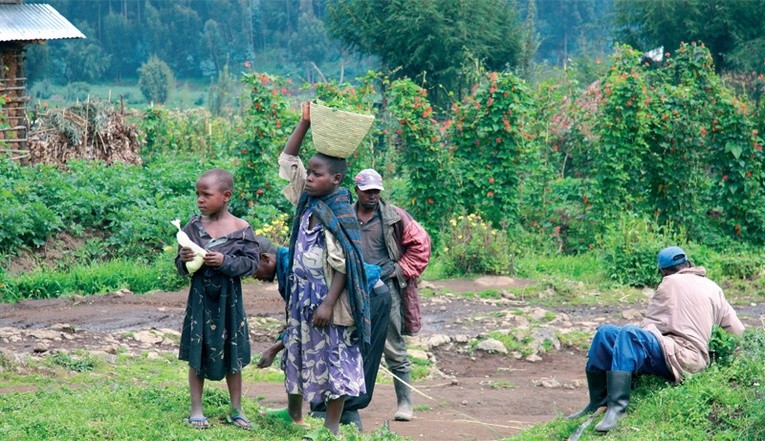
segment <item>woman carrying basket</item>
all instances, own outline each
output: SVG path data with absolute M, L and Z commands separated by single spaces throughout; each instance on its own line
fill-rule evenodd
M 369 301 L 360 243 L 360 229 L 350 204 L 350 191 L 339 186 L 347 172 L 346 160 L 317 153 L 309 159 L 307 171 L 297 154 L 310 124 L 310 108 L 308 104 L 302 110 L 302 117 L 279 158 L 279 176 L 290 181 L 283 193 L 296 207 L 289 247 L 289 265 L 287 269 L 288 325 L 285 360 L 285 382 L 290 416 L 297 423 L 302 423 L 302 401 L 326 401 L 325 427 L 337 435 L 344 401 L 347 396 L 358 396 L 366 391 L 362 365 L 361 344 L 369 342 Z

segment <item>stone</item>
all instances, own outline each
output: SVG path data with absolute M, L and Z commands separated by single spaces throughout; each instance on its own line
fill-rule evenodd
M 46 342 L 42 341 L 35 344 L 33 350 L 34 353 L 42 353 L 47 352 L 50 348 L 50 344 Z
M 510 300 L 517 300 L 517 297 L 512 293 L 506 290 L 502 290 L 501 293 L 502 298 Z
M 37 330 L 32 330 L 27 332 L 27 336 L 41 340 L 46 340 L 61 341 L 61 332 L 57 331 L 50 330 L 44 329 L 39 329 Z
M 437 288 L 433 283 L 428 281 L 418 280 L 418 287 L 421 289 L 429 289 L 436 290 Z
M 410 349 L 407 351 L 408 355 L 415 359 L 426 360 L 428 360 L 428 355 L 425 351 L 416 349 Z
M 163 357 L 158 353 L 154 351 L 151 351 L 147 353 L 147 359 L 152 361 L 157 360 L 164 360 L 164 357 Z
M 468 343 L 470 339 L 469 338 L 467 335 L 461 334 L 459 335 L 455 335 L 454 337 L 454 341 L 458 343 Z
M 633 321 L 637 321 L 641 320 L 644 316 L 644 315 L 643 311 L 635 309 L 627 309 L 622 312 L 622 317 L 627 320 Z
M 542 308 L 531 308 L 528 313 L 529 317 L 534 320 L 541 320 L 547 316 L 548 312 L 548 311 Z
M 538 385 L 544 388 L 552 389 L 554 388 L 558 388 L 562 387 L 561 383 L 557 380 L 553 378 L 549 379 L 543 379 L 539 381 Z
M 426 350 L 434 348 L 450 342 L 451 338 L 447 335 L 443 334 L 436 334 L 427 339 L 424 345 Z
M 479 343 L 476 347 L 477 349 L 492 353 L 495 352 L 504 354 L 508 353 L 507 349 L 502 342 L 495 339 L 490 338 Z
M 153 345 L 161 343 L 164 338 L 163 336 L 157 335 L 151 331 L 143 330 L 145 331 L 139 331 L 133 334 L 133 339 L 138 342 L 144 344 Z
M 546 327 L 535 328 L 531 333 L 532 340 L 529 344 L 535 352 L 545 352 L 545 342 L 549 341 L 552 345 L 554 349 L 559 350 L 561 346 L 560 340 L 558 339 L 554 330 Z
M 543 360 L 541 359 L 543 358 L 536 354 L 531 354 L 525 357 L 525 359 L 526 361 L 534 363 Z
M 76 330 L 73 325 L 57 323 L 50 326 L 50 329 L 54 331 L 70 333 L 76 333 Z

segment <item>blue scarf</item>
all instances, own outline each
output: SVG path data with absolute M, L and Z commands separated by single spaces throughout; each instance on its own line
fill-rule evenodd
M 344 188 L 339 188 L 332 193 L 321 197 L 310 197 L 307 192 L 302 193 L 297 206 L 296 213 L 293 223 L 289 247 L 289 266 L 286 274 L 292 274 L 292 268 L 296 243 L 302 216 L 306 209 L 310 208 L 325 228 L 335 237 L 345 253 L 346 261 L 346 288 L 348 292 L 351 311 L 358 330 L 360 331 L 364 345 L 369 345 L 370 341 L 371 327 L 369 309 L 369 293 L 367 289 L 367 280 L 364 268 L 361 240 L 361 230 L 354 212 L 350 203 L 351 197 L 350 192 Z M 286 293 L 291 291 L 289 276 L 287 282 Z

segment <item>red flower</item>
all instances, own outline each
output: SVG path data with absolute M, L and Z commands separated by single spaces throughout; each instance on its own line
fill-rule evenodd
M 250 68 L 251 67 L 251 63 L 249 61 L 245 61 L 244 64 L 244 65 L 246 68 Z
M 701 128 L 700 131 L 701 135 L 704 136 L 708 133 L 707 132 L 705 128 Z
M 558 151 L 559 147 L 556 145 L 554 145 L 553 148 L 554 151 Z
M 489 191 L 488 193 L 487 191 L 487 196 L 489 197 L 493 197 L 494 195 L 493 191 Z
M 246 149 L 242 149 L 241 152 L 243 154 L 247 154 L 247 150 Z
M 261 195 L 263 194 L 263 190 L 262 189 L 258 189 L 256 192 L 257 195 Z
M 433 200 L 432 198 L 428 198 L 427 201 L 429 204 L 433 204 Z
M 723 175 L 722 177 L 723 181 L 727 181 L 728 180 L 728 176 L 727 175 Z
M 493 177 L 489 177 L 488 182 L 489 180 L 489 183 L 493 184 L 495 181 Z

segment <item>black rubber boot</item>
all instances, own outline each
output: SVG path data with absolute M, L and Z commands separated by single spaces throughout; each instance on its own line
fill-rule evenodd
M 411 373 L 409 372 L 393 371 L 393 374 L 400 378 L 405 384 L 394 378 L 394 386 L 397 399 L 397 411 L 394 416 L 394 420 L 399 421 L 410 421 L 413 416 L 413 410 L 411 398 L 411 390 L 408 386 L 411 381 Z
M 589 392 L 589 397 L 590 401 L 588 405 L 580 411 L 568 416 L 569 419 L 575 419 L 594 412 L 599 408 L 607 405 L 608 390 L 607 387 L 607 379 L 606 372 L 602 371 L 593 371 L 585 370 Z
M 630 398 L 632 373 L 628 371 L 607 371 L 608 395 L 608 407 L 604 418 L 595 426 L 595 430 L 599 432 L 607 432 L 613 429 L 617 426 L 618 422 L 625 414 Z
M 359 432 L 363 431 L 361 419 L 358 410 L 350 410 L 342 412 L 340 423 L 346 425 L 352 424 L 356 426 Z

